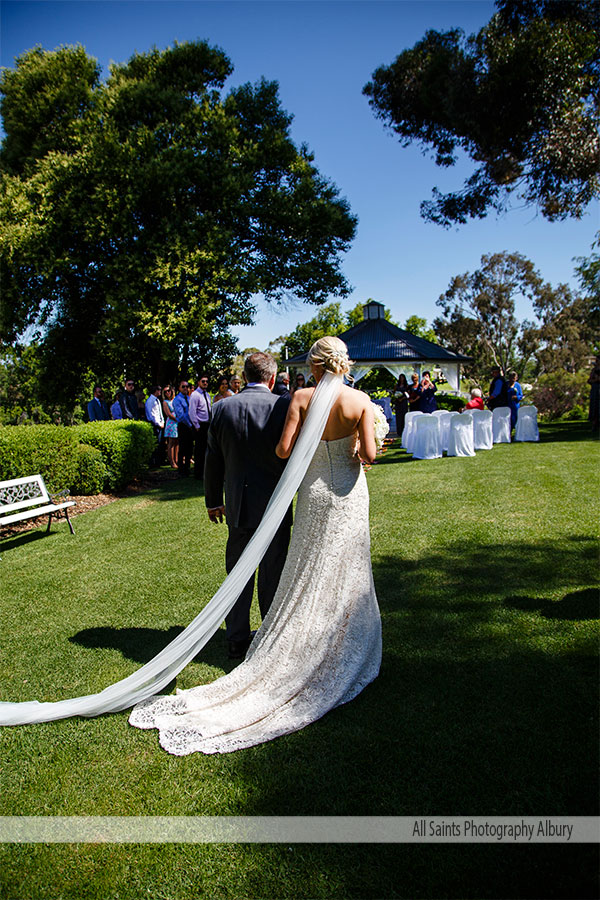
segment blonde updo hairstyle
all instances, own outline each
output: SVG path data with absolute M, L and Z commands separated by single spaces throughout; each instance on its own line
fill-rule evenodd
M 315 342 L 311 348 L 308 354 L 307 360 L 310 365 L 323 366 L 324 370 L 337 375 L 345 375 L 349 373 L 351 365 L 351 361 L 348 355 L 348 350 L 344 342 L 338 338 L 333 336 L 326 336 Z

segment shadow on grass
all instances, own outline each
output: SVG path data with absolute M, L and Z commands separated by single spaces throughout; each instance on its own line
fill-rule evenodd
M 183 632 L 184 626 L 173 626 L 167 630 L 134 627 L 120 628 L 100 626 L 92 628 L 84 629 L 69 638 L 69 641 L 89 649 L 106 648 L 119 650 L 124 657 L 141 664 L 147 663 Z M 227 646 L 223 630 L 219 630 L 202 649 L 193 661 L 230 671 L 237 663 L 227 659 Z
M 540 615 L 550 619 L 577 620 L 591 620 L 600 618 L 600 594 L 598 589 L 586 589 L 567 594 L 560 601 L 555 601 L 525 596 L 508 597 L 503 602 L 509 608 L 527 611 L 538 611 Z
M 54 536 L 59 532 L 55 531 L 46 532 L 46 524 L 34 530 L 34 529 L 7 536 L 7 537 L 0 539 L 0 557 L 5 553 L 22 546 L 44 538 L 49 538 Z M 68 526 L 65 521 L 65 526 L 68 530 Z

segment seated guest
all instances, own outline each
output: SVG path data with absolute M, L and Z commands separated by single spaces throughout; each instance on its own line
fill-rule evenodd
M 289 397 L 290 396 L 289 385 L 290 381 L 288 372 L 282 372 L 277 375 L 275 384 L 271 392 L 277 395 Z
M 475 388 L 470 391 L 471 399 L 462 409 L 461 412 L 477 409 L 478 410 L 484 410 L 484 404 L 482 392 L 479 388 Z
M 121 405 L 122 391 L 117 391 L 114 396 L 114 401 L 110 408 L 111 418 L 114 420 L 119 420 L 123 418 L 123 414 Z
M 163 413 L 165 420 L 165 427 L 164 434 L 167 445 L 167 459 L 172 468 L 177 469 L 178 432 L 177 419 L 175 414 L 173 405 L 174 391 L 171 386 L 166 386 L 163 390 Z
M 151 466 L 161 466 L 163 457 L 162 450 L 162 444 L 163 432 L 165 421 L 160 398 L 162 389 L 158 384 L 151 387 L 149 395 L 145 403 L 145 416 L 147 420 L 152 426 L 155 434 L 156 442 L 156 446 L 151 458 Z
M 104 393 L 101 387 L 96 385 L 93 390 L 93 398 L 87 405 L 88 418 L 90 422 L 97 421 L 104 421 L 110 419 L 110 411 L 108 405 L 105 401 L 104 397 Z
M 423 375 L 420 386 L 421 391 L 418 409 L 424 413 L 433 413 L 437 408 L 437 403 L 434 395 L 437 389 L 435 384 L 430 380 L 430 374 L 427 370 Z
M 229 389 L 229 379 L 225 376 L 220 376 L 217 383 L 217 391 L 214 395 L 213 400 L 213 404 L 217 402 L 230 396 L 233 396 L 233 392 Z
M 523 391 L 521 386 L 518 382 L 518 374 L 514 371 L 509 372 L 508 391 L 508 405 L 511 411 L 511 429 L 516 427 L 519 406 L 523 398 Z

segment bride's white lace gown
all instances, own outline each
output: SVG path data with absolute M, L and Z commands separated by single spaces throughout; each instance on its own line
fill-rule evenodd
M 293 532 L 286 563 L 274 601 L 242 664 L 214 682 L 172 695 L 151 698 L 135 706 L 128 721 L 137 728 L 158 728 L 161 746 L 171 754 L 184 755 L 199 751 L 206 754 L 232 752 L 301 729 L 340 704 L 348 702 L 378 675 L 381 658 L 381 625 L 371 570 L 367 483 L 355 451 L 356 439 L 354 435 L 334 441 L 320 442 L 299 490 Z

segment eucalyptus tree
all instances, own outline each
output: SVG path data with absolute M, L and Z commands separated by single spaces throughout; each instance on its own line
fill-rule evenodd
M 421 203 L 422 217 L 446 227 L 486 216 L 489 210 L 503 211 L 514 198 L 538 208 L 549 221 L 581 216 L 600 188 L 600 5 L 594 0 L 496 0 L 497 12 L 477 34 L 467 36 L 457 28 L 442 32 L 431 30 L 412 48 L 404 50 L 390 65 L 378 67 L 364 91 L 374 112 L 405 146 L 417 141 L 426 153 L 431 151 L 438 167 L 451 167 L 465 154 L 477 166 L 459 191 L 444 194 L 434 187 L 432 200 Z

